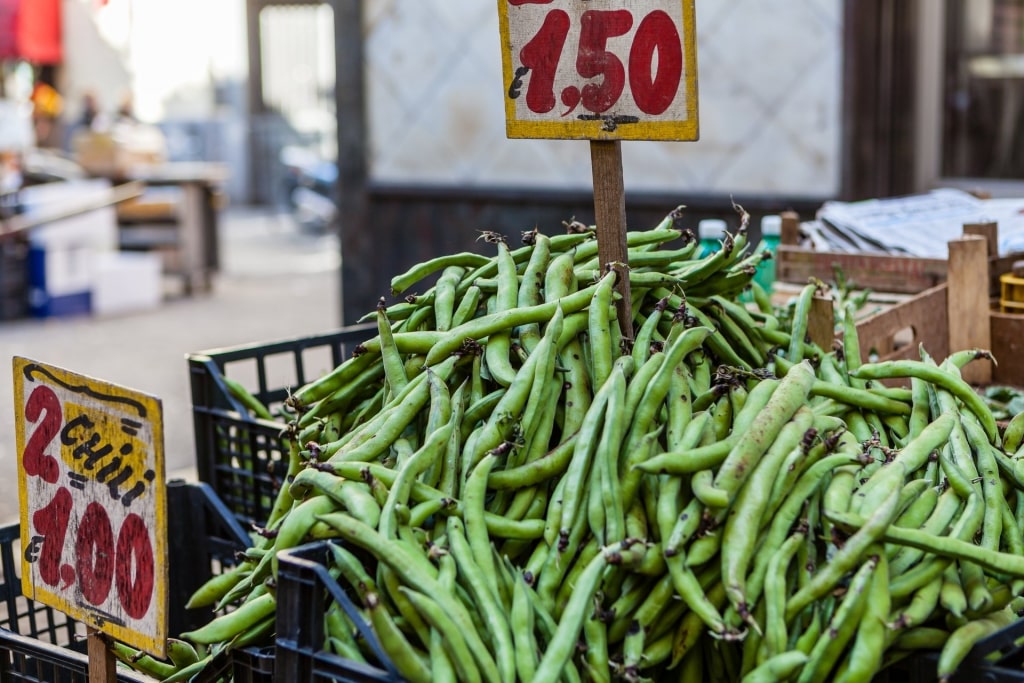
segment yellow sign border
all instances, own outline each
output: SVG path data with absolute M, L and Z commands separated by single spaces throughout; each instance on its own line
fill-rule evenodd
M 687 117 L 685 121 L 643 121 L 609 128 L 603 120 L 583 121 L 576 119 L 569 121 L 525 121 L 516 118 L 515 101 L 508 96 L 507 89 L 515 77 L 512 53 L 508 0 L 498 0 L 500 37 L 503 72 L 504 103 L 506 115 L 506 136 L 511 139 L 639 140 L 664 141 L 695 141 L 699 139 L 698 91 L 695 4 L 695 0 L 681 0 L 683 15 L 683 36 L 686 94 L 685 108 Z
M 23 410 L 25 403 L 25 370 L 30 366 L 38 366 L 66 387 L 72 387 L 99 392 L 103 395 L 131 400 L 142 404 L 151 417 L 147 420 L 152 428 L 154 470 L 156 474 L 151 490 L 155 508 L 154 587 L 153 604 L 157 611 L 155 617 L 156 633 L 144 634 L 110 622 L 55 593 L 31 582 L 31 565 L 21 553 L 22 590 L 26 597 L 52 607 L 124 643 L 145 651 L 157 657 L 164 657 L 167 637 L 168 562 L 163 412 L 160 399 L 146 394 L 16 355 L 13 359 L 16 435 L 21 543 L 23 548 L 27 547 L 32 534 L 29 518 L 28 501 L 28 478 L 20 461 L 26 446 L 26 428 Z

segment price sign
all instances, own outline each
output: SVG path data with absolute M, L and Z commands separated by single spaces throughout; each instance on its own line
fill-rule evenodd
M 507 127 L 509 138 L 552 138 L 606 140 L 697 140 L 698 128 L 694 0 L 499 0 Z
M 166 635 L 167 561 L 162 409 L 159 399 L 24 358 L 14 357 L 15 415 L 20 499 L 23 591 L 27 597 L 51 606 L 96 629 L 157 656 L 163 656 Z

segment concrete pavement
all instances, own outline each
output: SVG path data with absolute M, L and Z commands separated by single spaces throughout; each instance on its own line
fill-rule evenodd
M 13 387 L 10 360 L 16 354 L 160 397 L 164 414 L 167 477 L 194 479 L 195 452 L 186 354 L 209 349 L 289 338 L 332 330 L 340 324 L 339 252 L 336 238 L 299 233 L 287 218 L 254 209 L 234 208 L 224 211 L 221 224 L 221 268 L 210 294 L 168 300 L 155 310 L 105 317 L 88 317 L 0 322 L 0 373 L 0 523 L 18 518 L 17 466 L 14 430 Z

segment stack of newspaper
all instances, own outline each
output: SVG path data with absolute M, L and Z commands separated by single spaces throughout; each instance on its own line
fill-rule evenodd
M 967 192 L 952 188 L 935 190 L 925 194 L 850 202 L 828 201 L 819 209 L 816 220 L 801 224 L 801 231 L 814 250 L 882 254 L 946 259 L 948 254 L 947 242 L 962 235 L 964 223 L 998 222 L 999 228 L 999 254 L 1024 251 L 1024 199 L 979 199 Z

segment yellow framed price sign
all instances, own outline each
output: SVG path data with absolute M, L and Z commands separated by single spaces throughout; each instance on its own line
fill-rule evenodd
M 551 138 L 605 140 L 695 140 L 699 138 L 694 0 L 499 0 L 507 132 L 509 138 Z
M 167 559 L 162 404 L 154 397 L 17 356 L 13 361 L 22 555 L 22 590 L 28 598 L 51 606 L 101 632 L 162 658 L 166 639 Z

